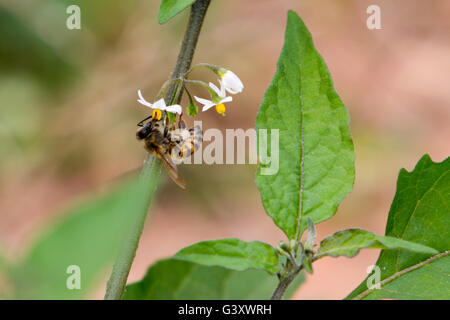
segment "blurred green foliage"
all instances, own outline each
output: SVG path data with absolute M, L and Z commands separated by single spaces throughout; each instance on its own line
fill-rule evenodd
M 227 299 L 246 300 L 257 299 L 261 300 L 269 298 L 277 284 L 277 278 L 261 270 L 250 269 L 245 271 L 237 271 L 219 267 L 204 266 L 190 262 L 173 259 L 160 260 L 150 267 L 142 281 L 128 285 L 124 298 L 126 300 L 142 299 L 147 300 L 178 299 Z M 302 273 L 287 291 L 285 297 L 287 299 L 292 296 L 295 291 L 304 280 L 304 274 Z
M 148 198 L 148 190 L 158 182 L 151 179 L 134 179 L 124 182 L 100 196 L 82 202 L 73 209 L 63 213 L 63 220 L 53 225 L 41 236 L 27 255 L 22 261 L 13 263 L 7 267 L 7 274 L 10 278 L 12 289 L 11 298 L 30 299 L 72 299 L 89 298 L 99 281 L 103 279 L 108 269 L 117 256 L 120 250 L 126 243 L 132 228 L 136 222 L 142 215 L 143 211 L 147 212 Z M 66 282 L 70 274 L 66 273 L 67 268 L 72 265 L 80 266 L 81 272 L 81 289 L 68 290 Z
M 33 31 L 19 18 L 4 8 L 0 6 L 0 30 L 2 30 L 2 35 L 0 38 L 0 67 L 3 72 L 15 72 L 19 71 L 29 73 L 36 77 L 42 85 L 48 86 L 51 89 L 57 89 L 64 85 L 71 77 L 75 76 L 75 68 L 62 57 L 61 54 L 49 45 Z
M 74 3 L 69 0 L 46 0 L 38 2 L 18 2 L 0 6 L 0 29 L 2 33 L 0 40 L 0 138 L 0 179 L 5 178 L 8 174 L 19 171 L 32 172 L 40 167 L 51 165 L 58 173 L 75 172 L 86 168 L 92 155 L 92 131 L 85 134 L 77 133 L 72 129 L 66 131 L 59 129 L 52 132 L 55 121 L 67 121 L 64 110 L 73 96 L 78 94 L 82 85 L 90 76 L 94 65 L 117 43 L 128 20 L 135 7 L 136 1 L 103 0 L 95 1 L 79 1 L 75 3 L 81 7 L 81 30 L 70 30 L 66 28 L 66 8 Z M 63 127 L 73 128 L 76 122 L 72 121 Z M 79 115 L 81 111 L 72 109 L 70 113 Z

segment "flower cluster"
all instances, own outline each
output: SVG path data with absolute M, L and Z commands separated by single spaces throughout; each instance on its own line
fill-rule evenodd
M 232 101 L 232 97 L 226 94 L 236 94 L 242 92 L 244 85 L 236 74 L 230 70 L 220 67 L 208 64 L 199 64 L 190 69 L 183 77 L 166 82 L 161 89 L 155 102 L 151 103 L 145 100 L 142 95 L 140 90 L 138 90 L 139 99 L 137 101 L 143 105 L 153 109 L 152 118 L 159 120 L 162 118 L 162 111 L 182 115 L 182 108 L 179 104 L 170 105 L 166 105 L 163 95 L 168 85 L 173 82 L 178 82 L 187 93 L 190 101 L 190 105 L 187 113 L 193 116 L 197 113 L 197 107 L 185 84 L 198 84 L 204 87 L 210 93 L 210 100 L 194 96 L 195 100 L 203 105 L 202 112 L 207 111 L 214 106 L 218 114 L 225 116 L 226 109 L 225 104 Z M 218 77 L 220 88 L 211 82 L 207 84 L 201 81 L 189 80 L 185 77 L 198 67 L 206 67 L 214 72 Z

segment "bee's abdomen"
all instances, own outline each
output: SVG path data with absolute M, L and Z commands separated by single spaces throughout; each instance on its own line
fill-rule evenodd
M 186 158 L 192 155 L 200 146 L 202 142 L 202 131 L 200 127 L 201 126 L 196 125 L 196 126 L 190 129 L 189 130 L 189 137 L 185 140 L 181 141 L 175 148 L 175 150 L 178 154 L 176 155 L 180 158 Z

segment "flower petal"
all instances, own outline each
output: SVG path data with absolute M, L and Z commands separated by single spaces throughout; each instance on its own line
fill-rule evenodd
M 143 105 L 151 108 L 153 107 L 152 104 L 145 100 L 142 95 L 140 90 L 138 90 L 138 94 L 139 98 L 137 101 Z
M 143 97 L 140 89 L 138 89 L 138 95 L 140 99 L 141 100 L 145 101 L 145 99 Z
M 206 105 L 212 104 L 213 102 L 209 100 L 197 97 L 198 96 L 194 96 L 194 97 L 198 102 L 203 104 Z
M 214 106 L 216 105 L 213 103 L 209 103 L 211 104 L 205 105 L 203 106 L 202 111 L 203 112 L 207 111 L 209 109 Z
M 225 90 L 231 94 L 236 94 L 241 92 L 242 90 L 240 91 L 233 89 L 229 87 L 224 88 L 227 89 Z
M 153 104 L 152 108 L 164 110 L 166 108 L 166 104 L 164 99 L 162 97 L 161 99 L 157 101 Z
M 219 102 L 222 103 L 231 102 L 233 99 L 231 96 L 229 96 L 224 98 Z
M 220 80 L 219 79 L 220 87 L 220 97 L 222 98 L 226 96 L 226 87 L 222 81 Z
M 182 107 L 179 105 L 170 105 L 172 106 L 168 106 L 164 109 L 169 112 L 181 114 L 182 112 Z
M 221 97 L 223 97 L 224 96 L 223 91 L 224 90 L 219 89 L 217 86 L 210 82 L 209 84 L 210 88 L 211 88 Z
M 234 94 L 242 92 L 242 91 L 244 87 L 242 82 L 237 75 L 230 70 L 227 70 L 225 74 L 223 75 L 222 80 L 225 88 L 229 93 Z
M 153 106 L 149 103 L 147 101 L 137 100 L 137 102 L 139 102 L 141 104 L 150 108 L 153 108 Z

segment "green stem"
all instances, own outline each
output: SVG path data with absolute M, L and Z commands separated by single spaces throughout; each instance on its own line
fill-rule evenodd
M 186 30 L 175 68 L 171 76 L 171 79 L 179 78 L 187 72 L 190 68 L 201 28 L 207 10 L 211 0 L 197 0 L 192 6 L 191 12 L 187 29 Z M 175 94 L 176 84 L 172 83 L 170 86 L 166 96 L 166 104 L 169 96 L 170 98 Z M 182 91 L 174 102 L 179 103 L 181 99 Z
M 207 90 L 213 98 L 213 95 L 219 99 L 218 95 L 217 94 L 209 85 L 202 81 L 198 80 L 191 80 L 185 79 L 183 82 L 183 84 L 187 84 L 185 83 L 192 84 L 196 84 L 201 86 Z
M 163 85 L 158 93 L 157 97 L 156 97 L 155 101 L 161 99 L 163 96 L 165 91 L 170 84 L 175 82 L 176 83 L 182 81 L 182 79 L 168 79 Z
M 286 276 L 285 278 L 281 279 L 273 294 L 272 295 L 271 300 L 281 300 L 288 287 L 300 272 L 303 268 L 303 266 L 298 266 L 300 267 L 297 267 Z
M 199 63 L 188 70 L 184 75 L 184 77 L 186 77 L 192 72 L 197 69 L 201 67 L 205 67 L 212 71 L 217 75 L 218 75 L 218 73 L 219 69 L 223 69 L 221 67 L 214 65 L 206 63 Z
M 136 252 L 147 214 L 148 208 L 152 202 L 158 184 L 154 183 L 152 189 L 148 191 L 147 205 L 137 219 L 128 238 L 119 254 L 115 263 L 109 280 L 108 280 L 106 292 L 104 299 L 107 300 L 120 300 L 124 292 L 127 280 Z M 139 179 L 145 180 L 149 179 L 153 180 L 157 180 L 161 171 L 161 162 L 155 157 L 152 156 L 147 158 L 140 175 Z
M 156 183 L 155 188 L 149 191 L 148 196 L 148 205 L 138 220 L 137 220 L 128 240 L 125 244 L 115 263 L 110 277 L 107 284 L 105 299 L 110 300 L 117 300 L 121 299 L 125 290 L 127 280 L 135 255 L 144 226 L 148 208 L 152 201 L 156 188 Z M 183 74 L 190 68 L 201 28 L 210 0 L 197 0 L 192 6 L 188 26 L 182 44 L 175 68 L 171 76 L 171 80 L 179 78 Z M 141 179 L 158 179 L 161 169 L 161 164 L 160 160 L 149 154 L 148 155 L 140 176 Z M 179 103 L 183 91 L 177 92 L 176 87 L 177 82 L 172 82 L 165 97 L 166 103 L 169 103 L 173 98 Z M 174 97 L 176 93 L 178 96 Z

